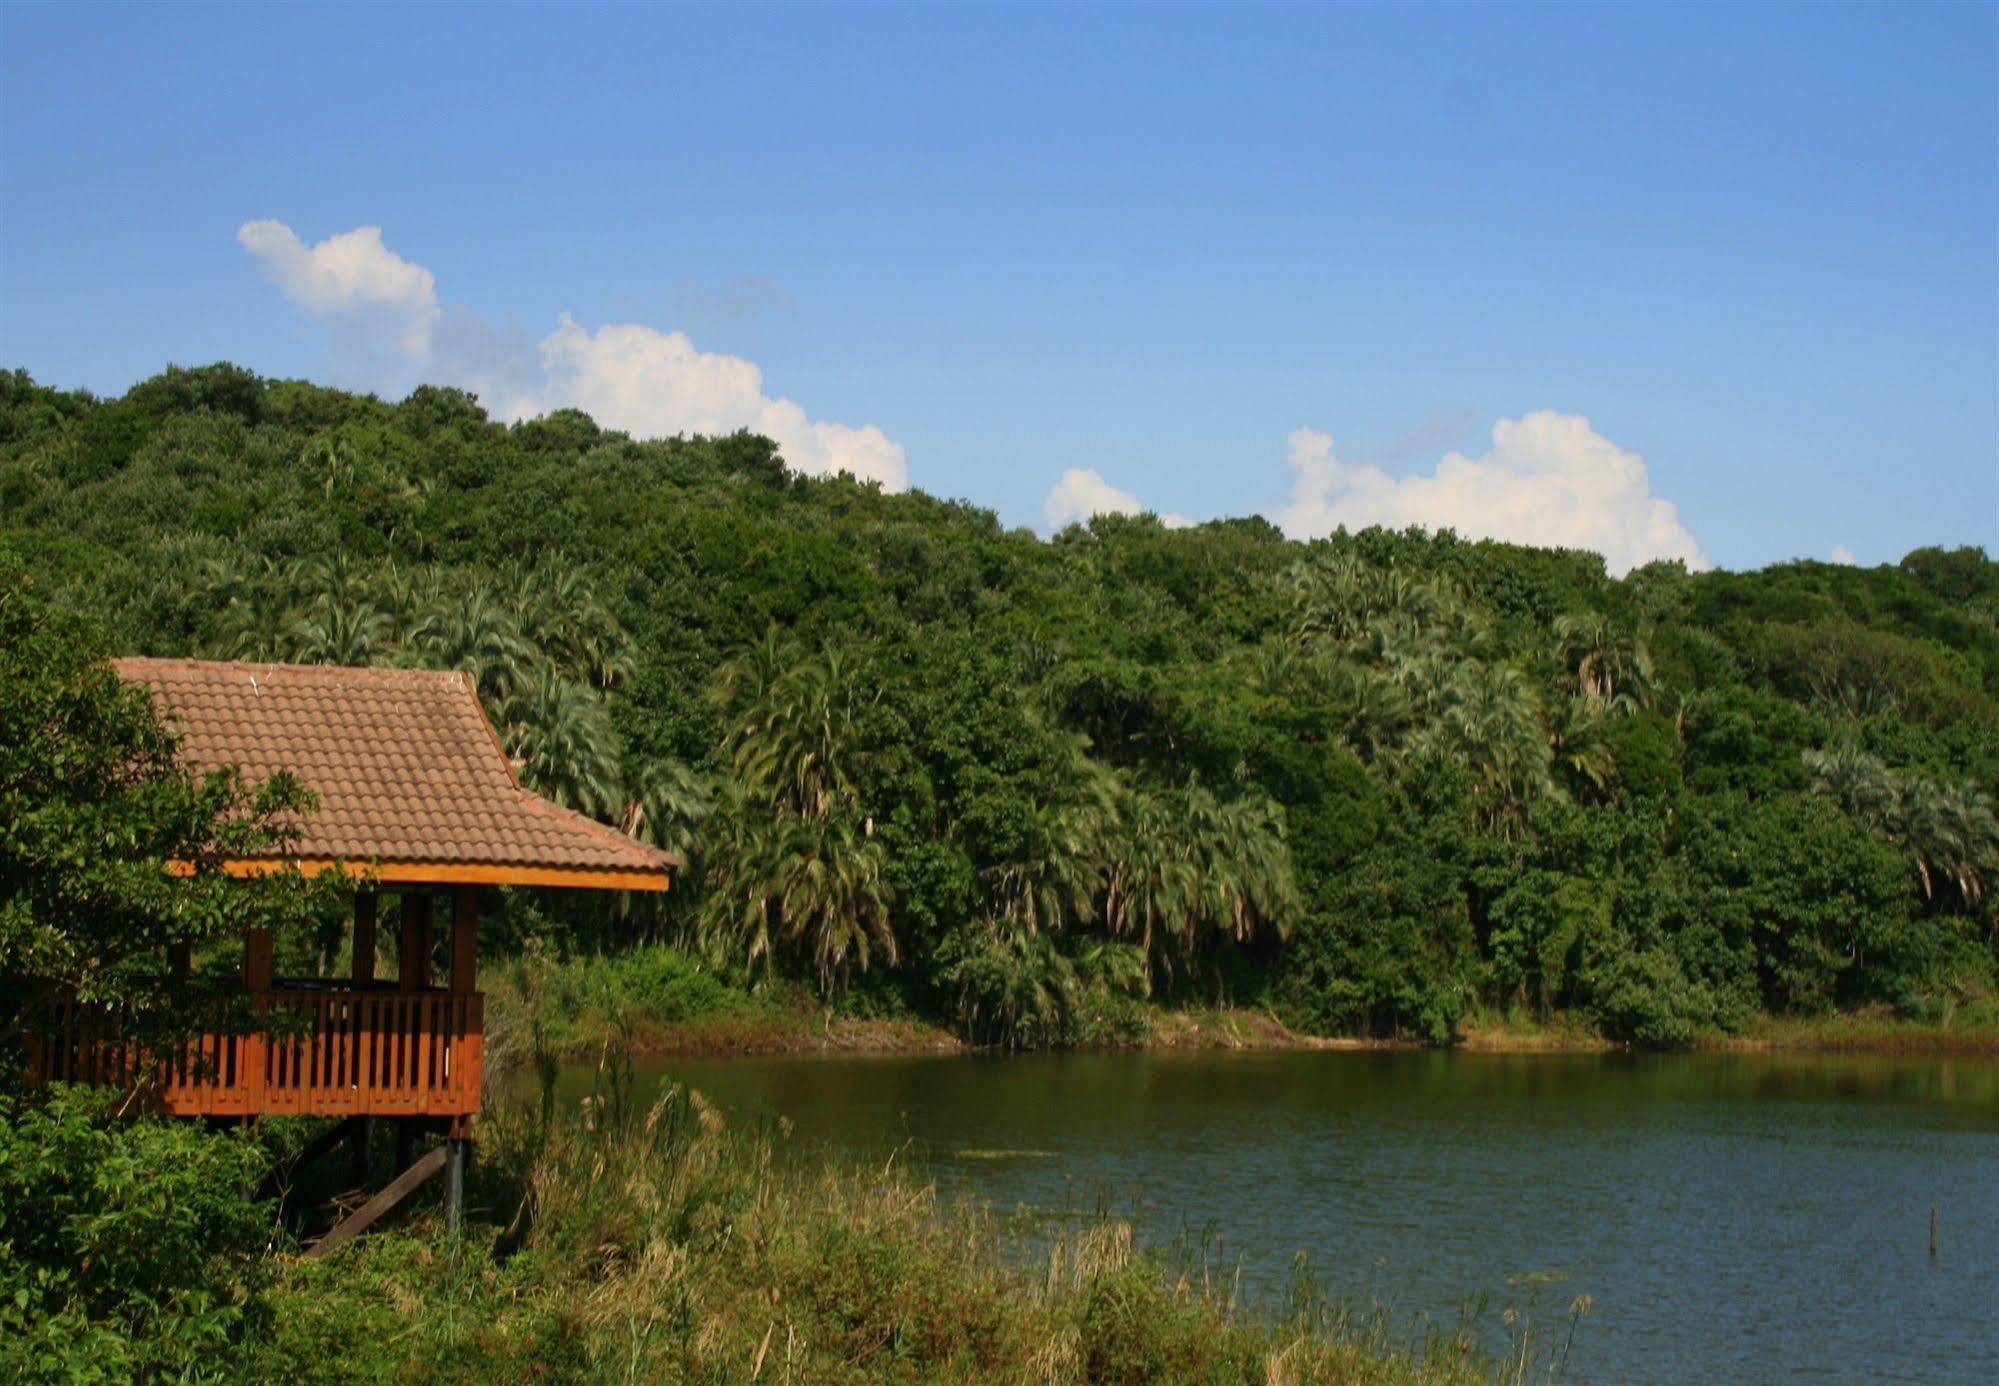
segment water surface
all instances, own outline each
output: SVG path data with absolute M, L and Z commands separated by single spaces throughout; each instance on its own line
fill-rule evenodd
M 1984 1060 L 1791 1056 L 1511 1056 L 1432 1052 L 1290 1052 L 682 1061 L 642 1066 L 641 1087 L 685 1081 L 744 1119 L 781 1113 L 796 1124 L 795 1140 L 903 1158 L 947 1195 L 1044 1212 L 1110 1205 L 1161 1246 L 1184 1234 L 1222 1241 L 1225 1262 L 1242 1256 L 1248 1290 L 1274 1303 L 1289 1284 L 1295 1253 L 1307 1252 L 1322 1287 L 1336 1298 L 1385 1308 L 1405 1332 L 1456 1326 L 1464 1302 L 1483 1296 L 1486 1341 L 1503 1344 L 1502 1312 L 1512 1306 L 1551 1328 L 1578 1294 L 1592 1301 L 1576 1337 L 1568 1375 L 1594 1381 L 1823 1379 L 1999 1382 L 1999 1066 Z M 1929 1255 L 1930 1207 L 1941 1211 L 1940 1255 Z M 588 1074 L 573 1071 L 564 1086 L 587 1092 Z

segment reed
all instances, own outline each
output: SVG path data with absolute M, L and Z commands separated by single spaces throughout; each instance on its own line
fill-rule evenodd
M 1062 1227 L 1023 1226 L 976 1206 L 947 1204 L 894 1159 L 872 1167 L 796 1149 L 782 1119 L 734 1125 L 698 1092 L 671 1085 L 649 1104 L 634 1102 L 629 1062 L 615 1044 L 602 1051 L 594 1092 L 578 1104 L 508 1103 L 485 1122 L 465 1238 L 451 1239 L 421 1220 L 320 1262 L 286 1262 L 270 1295 L 269 1333 L 251 1347 L 247 1375 L 365 1379 L 855 1382 L 1454 1382 L 1525 1377 L 1539 1344 L 1522 1341 L 1500 1362 L 1484 1357 L 1464 1332 L 1401 1346 L 1383 1317 L 1330 1306 L 1303 1264 L 1289 1304 L 1261 1313 L 1243 1305 L 1240 1269 L 1217 1238 L 1147 1254 L 1126 1221 L 1086 1216 Z

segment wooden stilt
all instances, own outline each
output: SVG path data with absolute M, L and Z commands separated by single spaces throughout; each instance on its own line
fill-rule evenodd
M 357 1236 L 398 1205 L 414 1190 L 446 1164 L 447 1146 L 439 1145 L 426 1153 L 420 1160 L 404 1169 L 397 1178 L 360 1208 L 336 1225 L 322 1238 L 304 1253 L 306 1259 L 318 1259 Z
M 353 1181 L 357 1188 L 365 1186 L 371 1169 L 372 1161 L 375 1118 L 368 1116 L 354 1118 L 349 1125 L 349 1142 Z

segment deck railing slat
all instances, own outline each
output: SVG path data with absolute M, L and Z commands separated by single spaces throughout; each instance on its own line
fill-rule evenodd
M 30 1042 L 34 1073 L 43 1080 L 104 1083 L 142 1090 L 154 1108 L 176 1115 L 250 1116 L 259 1114 L 468 1115 L 477 1111 L 483 1076 L 483 997 L 476 993 L 333 990 L 265 992 L 252 998 L 253 1011 L 271 1017 L 285 1033 L 203 1033 L 154 1061 L 120 1037 L 128 1031 L 118 1018 L 64 1001 L 51 1009 L 48 1023 Z

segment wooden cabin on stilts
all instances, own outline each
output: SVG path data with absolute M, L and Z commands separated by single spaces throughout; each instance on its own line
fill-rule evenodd
M 344 978 L 278 975 L 269 934 L 253 929 L 244 941 L 244 985 L 255 1013 L 290 1016 L 266 1032 L 200 1035 L 186 1052 L 162 1058 L 135 1053 L 100 1016 L 59 1011 L 30 1043 L 34 1072 L 43 1079 L 128 1085 L 151 1109 L 186 1118 L 342 1117 L 323 1149 L 345 1137 L 364 1171 L 379 1122 L 394 1124 L 399 1175 L 317 1244 L 320 1252 L 352 1237 L 442 1168 L 448 1219 L 458 1222 L 467 1152 L 483 1089 L 483 999 L 475 980 L 480 901 L 494 886 L 664 892 L 678 863 L 672 856 L 540 797 L 521 786 L 465 672 L 124 658 L 113 663 L 121 678 L 148 687 L 194 768 L 235 765 L 250 782 L 289 770 L 320 802 L 279 856 L 229 861 L 224 869 L 240 877 L 293 868 L 310 877 L 338 870 L 354 880 L 350 970 Z M 393 954 L 378 939 L 388 896 L 395 897 Z M 444 1141 L 419 1159 L 415 1145 L 433 1131 Z M 186 969 L 185 950 L 168 965 Z

